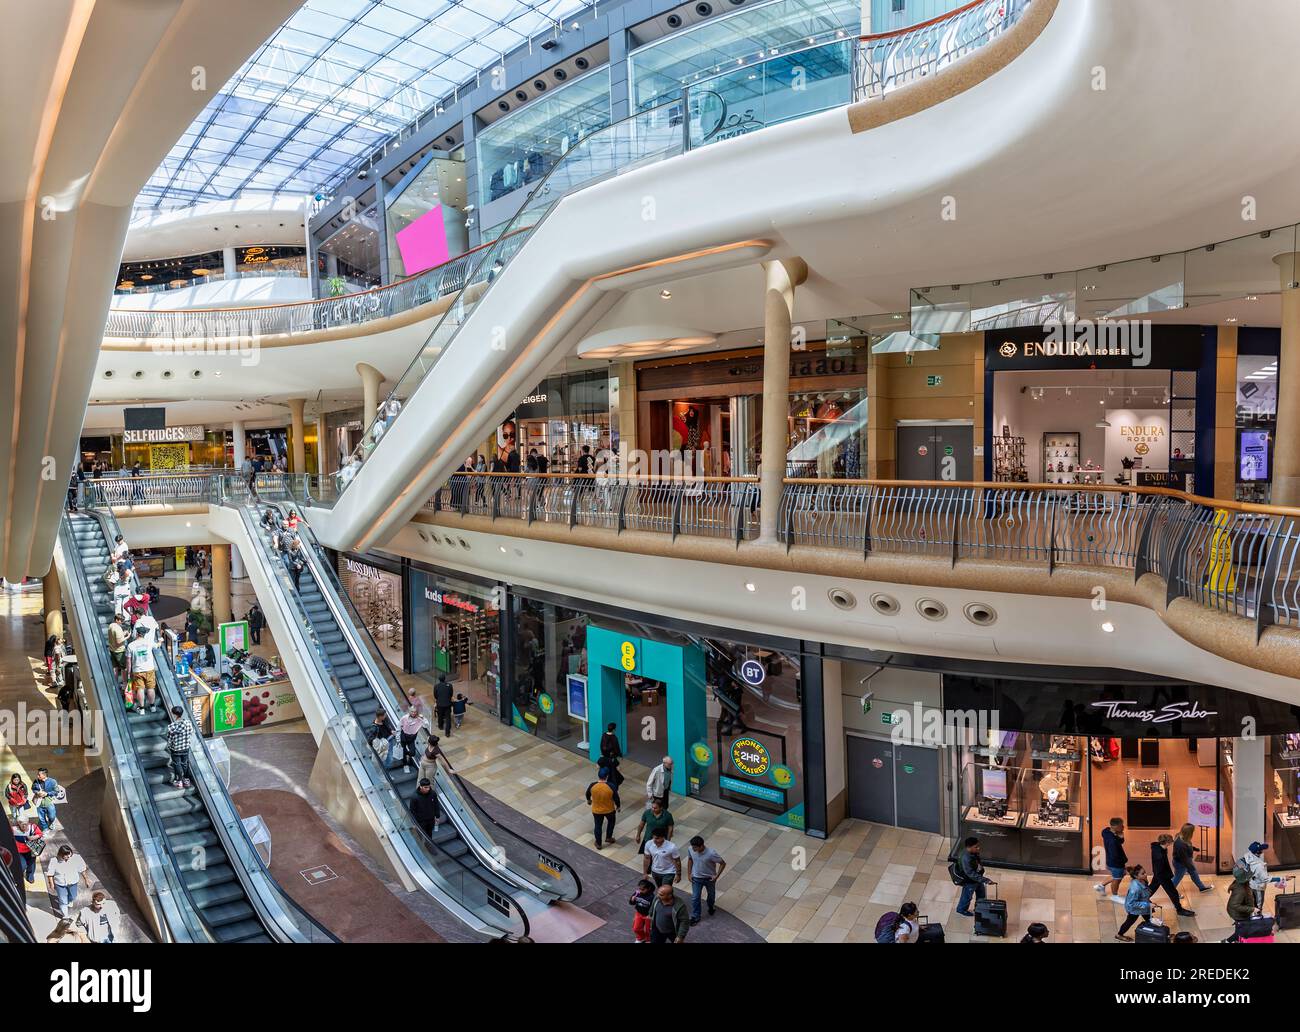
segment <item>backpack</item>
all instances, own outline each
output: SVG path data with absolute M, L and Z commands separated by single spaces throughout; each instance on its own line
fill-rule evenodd
M 960 886 L 966 886 L 966 879 L 962 872 L 958 862 L 958 854 L 954 851 L 948 858 L 948 865 L 947 870 L 953 884 Z
M 896 931 L 900 918 L 898 912 L 888 912 L 881 916 L 875 927 L 874 936 L 875 942 L 879 944 L 894 943 Z

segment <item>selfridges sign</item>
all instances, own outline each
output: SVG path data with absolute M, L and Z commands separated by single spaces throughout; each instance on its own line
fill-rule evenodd
M 201 425 L 189 425 L 185 426 L 166 427 L 160 429 L 124 430 L 123 439 L 125 444 L 177 443 L 203 441 L 205 437 L 205 428 Z

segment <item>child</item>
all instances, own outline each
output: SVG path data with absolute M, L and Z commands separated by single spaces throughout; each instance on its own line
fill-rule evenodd
M 453 700 L 452 705 L 452 712 L 454 720 L 454 724 L 457 729 L 461 728 L 466 711 L 466 707 L 472 704 L 463 693 L 458 693 Z
M 639 881 L 636 889 L 629 899 L 629 904 L 634 907 L 633 933 L 637 943 L 648 943 L 650 939 L 650 911 L 655 899 L 655 886 L 650 880 L 644 878 Z

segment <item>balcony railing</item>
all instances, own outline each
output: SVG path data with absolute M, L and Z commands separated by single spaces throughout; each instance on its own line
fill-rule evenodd
M 1178 598 L 1255 622 L 1258 635 L 1268 625 L 1300 627 L 1300 509 L 1214 500 L 1167 489 L 1123 486 L 786 479 L 778 512 L 778 541 L 786 546 L 824 548 L 862 556 L 908 555 L 936 557 L 954 567 L 964 561 L 991 560 L 1037 567 L 1050 574 L 1063 567 L 1132 571 L 1135 579 L 1152 572 L 1165 580 L 1168 603 Z M 616 535 L 636 531 L 731 541 L 741 548 L 758 537 L 760 489 L 755 479 L 714 477 L 676 478 L 597 475 L 456 473 L 423 507 L 427 513 L 486 517 L 509 528 L 509 522 L 598 528 Z M 216 469 L 168 476 L 99 478 L 82 483 L 85 499 L 116 508 L 170 502 L 203 502 L 248 491 L 247 479 Z M 258 474 L 253 481 L 258 495 L 314 507 L 333 491 L 331 478 L 304 474 Z
M 104 337 L 123 339 L 202 340 L 257 337 L 306 332 L 360 324 L 386 318 L 459 293 L 482 248 L 475 248 L 431 269 L 388 286 L 338 297 L 262 306 L 154 311 L 111 310 L 106 322 Z M 522 242 L 522 237 L 513 236 L 499 243 L 499 251 L 510 255 Z
M 899 87 L 931 75 L 993 41 L 1019 21 L 1032 0 L 974 0 L 965 5 L 934 19 L 907 28 L 860 37 L 854 60 L 854 101 L 879 98 Z

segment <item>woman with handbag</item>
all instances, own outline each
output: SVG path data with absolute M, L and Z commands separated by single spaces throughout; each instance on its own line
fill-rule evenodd
M 37 822 L 30 818 L 21 818 L 13 821 L 11 825 L 19 859 L 22 864 L 26 881 L 30 884 L 35 884 L 36 860 L 44 850 L 46 844 L 43 838 L 43 833 Z

